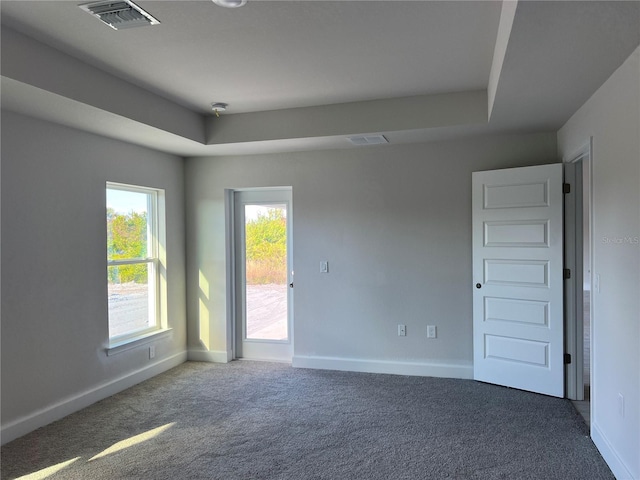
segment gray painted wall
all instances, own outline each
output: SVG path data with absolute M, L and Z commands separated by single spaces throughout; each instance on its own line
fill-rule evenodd
M 293 186 L 293 215 L 295 287 L 294 298 L 294 365 L 467 377 L 472 370 L 471 171 L 555 162 L 557 157 L 555 133 L 546 134 L 481 137 L 450 142 L 378 147 L 333 151 L 238 157 L 192 158 L 186 160 L 188 339 L 191 358 L 224 360 L 228 355 L 225 243 L 225 189 L 274 186 Z M 426 339 L 426 324 L 438 326 L 438 339 Z M 330 274 L 319 274 L 319 261 L 329 260 Z M 407 337 L 397 337 L 397 323 L 407 324 Z
M 105 396 L 185 359 L 186 334 L 185 305 L 184 206 L 183 159 L 3 111 L 2 116 L 2 253 L 2 412 L 3 442 Z M 108 338 L 106 255 L 105 185 L 106 180 L 166 189 L 167 237 L 168 317 L 172 335 L 156 343 L 156 359 L 150 361 L 147 345 L 109 357 L 104 353 Z
M 640 478 L 640 287 L 640 48 L 638 48 L 598 91 L 577 111 L 558 133 L 559 154 L 569 160 L 593 136 L 592 168 L 593 230 L 592 273 L 600 276 L 600 289 L 592 288 L 592 401 L 591 405 L 592 435 L 594 441 L 618 478 Z M 624 397 L 624 415 L 621 410 L 619 394 Z

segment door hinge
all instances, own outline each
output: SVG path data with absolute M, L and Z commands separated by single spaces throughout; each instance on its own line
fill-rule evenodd
M 569 194 L 571 191 L 571 187 L 569 183 L 563 183 L 563 193 L 565 194 Z
M 563 271 L 564 279 L 570 279 L 571 277 L 571 270 L 569 269 L 564 269 Z
M 565 353 L 564 356 L 564 364 L 571 364 L 572 358 L 571 359 L 571 354 Z

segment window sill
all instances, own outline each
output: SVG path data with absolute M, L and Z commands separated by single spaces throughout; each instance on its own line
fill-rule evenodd
M 171 335 L 173 329 L 169 328 L 154 331 L 142 334 L 141 335 L 110 343 L 106 349 L 107 356 L 112 356 L 138 347 L 150 343 L 159 339 L 167 337 Z

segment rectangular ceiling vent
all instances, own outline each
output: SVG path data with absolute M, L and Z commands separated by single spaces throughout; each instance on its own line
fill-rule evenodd
M 101 20 L 105 24 L 116 30 L 161 24 L 160 22 L 140 7 L 129 0 L 120 0 L 118 1 L 106 1 L 96 2 L 80 5 L 79 7 L 89 13 Z
M 347 139 L 354 145 L 360 146 L 365 145 L 376 145 L 389 143 L 387 139 L 382 135 L 366 135 L 361 136 L 352 136 Z

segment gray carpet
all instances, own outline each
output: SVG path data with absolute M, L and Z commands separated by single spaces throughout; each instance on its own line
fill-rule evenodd
M 67 466 L 43 478 L 52 479 L 367 479 L 577 479 L 614 479 L 588 435 L 586 426 L 569 401 L 465 380 L 306 370 L 279 364 L 241 361 L 225 365 L 190 362 L 1 447 L 1 479 L 12 479 L 72 460 Z M 131 446 L 118 450 L 119 442 L 133 437 Z M 147 436 L 135 437 L 151 430 Z

